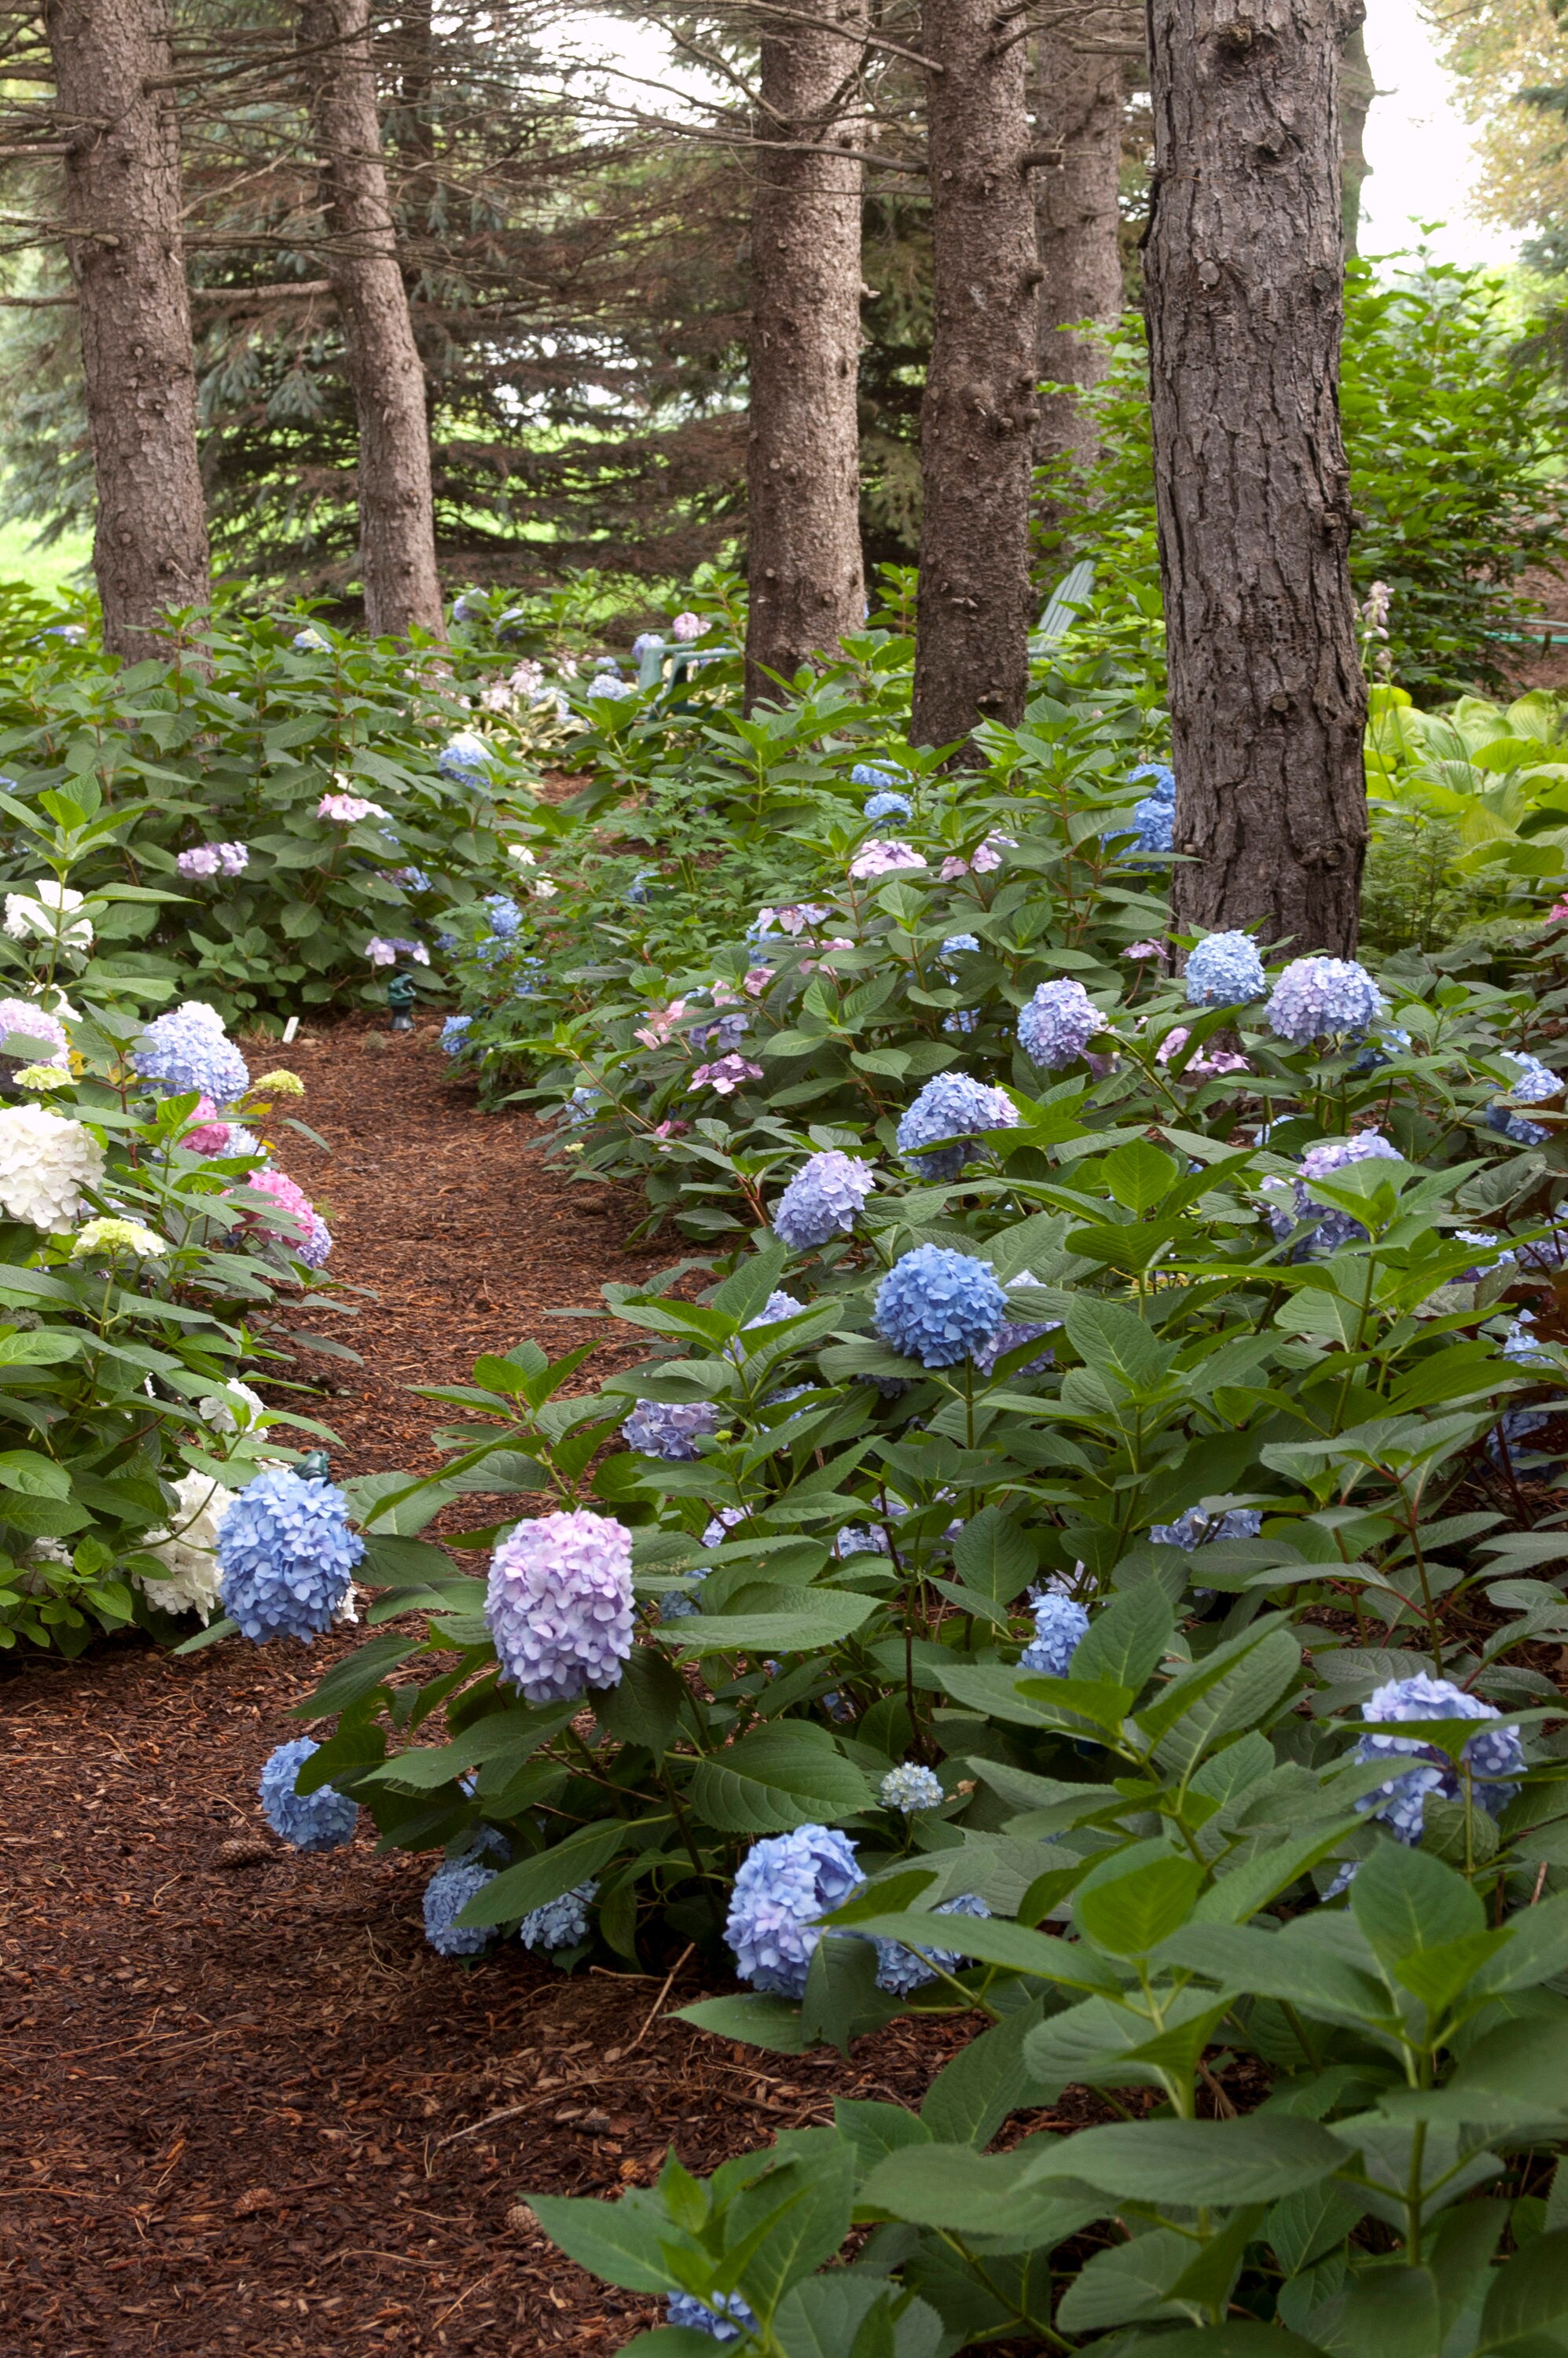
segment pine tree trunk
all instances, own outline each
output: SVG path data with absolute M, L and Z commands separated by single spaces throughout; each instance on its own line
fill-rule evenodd
M 823 15 L 843 29 L 764 16 L 761 50 L 761 109 L 752 232 L 752 270 L 748 470 L 748 622 L 745 692 L 747 708 L 782 695 L 773 673 L 787 680 L 816 653 L 834 654 L 840 637 L 863 626 L 865 592 L 859 521 L 859 374 L 862 168 L 859 128 L 849 117 L 857 100 L 868 0 L 824 0 Z
M 1366 48 L 1364 22 L 1359 16 L 1344 36 L 1341 46 L 1340 112 L 1343 229 L 1346 254 L 1357 254 L 1360 221 L 1362 187 L 1370 168 L 1367 161 L 1364 142 L 1366 122 L 1377 91 Z
M 933 341 L 921 422 L 923 503 L 912 741 L 926 745 L 966 740 L 982 718 L 1015 723 L 1022 716 L 1027 684 L 1029 489 L 1036 417 L 1037 275 L 1034 203 L 1026 175 L 1025 47 L 1015 17 L 993 0 L 933 0 L 925 11 L 924 47 L 940 70 L 928 75 L 928 138 L 933 241 Z
M 127 663 L 168 652 L 153 627 L 167 608 L 205 604 L 210 595 L 209 551 L 197 445 L 194 362 L 181 235 L 178 138 L 169 92 L 170 50 L 161 0 L 48 0 L 45 24 L 54 65 L 58 115 L 70 142 L 65 159 L 65 207 L 70 256 L 78 293 L 81 341 L 97 499 L 93 560 L 106 648 Z
M 323 263 L 338 300 L 357 419 L 360 563 L 367 630 L 405 638 L 415 626 L 443 637 L 444 617 L 436 555 L 426 384 L 398 259 L 384 158 L 366 0 L 308 0 L 299 21 L 310 84 L 313 131 L 320 159 L 328 241 Z
M 1177 792 L 1173 913 L 1176 929 L 1249 926 L 1296 954 L 1354 952 L 1367 828 L 1361 741 L 1367 704 L 1346 557 L 1352 510 L 1337 407 L 1343 262 L 1339 195 L 1338 38 L 1350 10 L 1327 0 L 1151 0 L 1151 68 L 1155 141 L 1152 208 L 1145 251 L 1155 470 Z
M 1096 444 L 1093 425 L 1078 395 L 1098 382 L 1106 366 L 1105 349 L 1089 338 L 1063 332 L 1086 319 L 1113 329 L 1124 304 L 1119 233 L 1122 114 L 1120 67 L 1117 58 L 1076 49 L 1064 31 L 1042 35 L 1034 64 L 1033 133 L 1036 149 L 1061 157 L 1042 167 L 1034 181 L 1039 244 L 1039 366 L 1041 377 L 1078 390 L 1041 396 L 1036 453 L 1042 462 L 1073 453 L 1088 460 Z

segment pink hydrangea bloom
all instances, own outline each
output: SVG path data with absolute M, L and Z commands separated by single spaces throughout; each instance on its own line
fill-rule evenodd
M 651 1010 L 648 1023 L 636 1029 L 633 1036 L 642 1044 L 650 1049 L 658 1048 L 668 1042 L 677 1022 L 686 1012 L 687 1003 L 684 998 L 676 998 L 664 1007 Z
M 191 1120 L 191 1126 L 184 1131 L 179 1143 L 187 1150 L 206 1156 L 222 1156 L 228 1149 L 231 1125 L 218 1118 L 217 1109 L 210 1097 L 202 1093 L 199 1098 Z
M 269 1216 L 248 1206 L 241 1207 L 241 1217 L 266 1234 L 276 1235 L 296 1249 L 311 1241 L 316 1216 L 313 1206 L 297 1184 L 279 1170 L 265 1169 L 250 1174 L 243 1183 L 249 1192 L 269 1197 L 276 1207 L 276 1214 Z
M 707 627 L 705 620 L 695 612 L 687 610 L 677 614 L 671 622 L 671 634 L 677 643 L 689 643 L 700 638 Z
M 1186 1076 L 1197 1078 L 1218 1077 L 1231 1073 L 1249 1072 L 1250 1068 L 1246 1058 L 1233 1052 L 1221 1049 L 1196 1055 L 1183 1070 Z M 1165 1065 L 1184 1047 L 1189 1036 L 1187 1027 L 1178 1027 L 1165 1036 L 1156 1050 L 1157 1060 Z
M 773 977 L 775 969 L 765 966 L 758 966 L 748 969 L 743 979 L 743 988 L 747 994 L 753 997 L 759 997 Z
M 371 816 L 384 817 L 389 816 L 383 807 L 367 799 L 344 792 L 323 795 L 318 806 L 318 817 L 351 826 Z
M 928 866 L 925 857 L 906 842 L 896 838 L 882 839 L 873 838 L 866 843 L 851 860 L 849 872 L 851 878 L 867 881 L 900 871 L 924 870 Z
M 708 1086 L 722 1096 L 733 1094 L 745 1081 L 761 1079 L 764 1076 L 761 1065 L 737 1054 L 731 1054 L 695 1069 L 687 1087 L 690 1091 Z
M 990 873 L 1000 867 L 1003 851 L 1016 847 L 1014 838 L 994 830 L 979 844 L 970 860 L 953 854 L 945 860 L 939 872 L 939 882 L 955 882 L 970 873 L 980 874 Z

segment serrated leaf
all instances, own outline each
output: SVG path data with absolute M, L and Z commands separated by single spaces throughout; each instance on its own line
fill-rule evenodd
M 689 1788 L 690 1806 L 704 1821 L 727 1832 L 758 1834 L 783 1832 L 811 1822 L 829 1823 L 871 1805 L 874 1797 L 867 1775 L 839 1752 L 829 1732 L 814 1722 L 788 1719 L 757 1728 L 735 1744 L 699 1761 Z

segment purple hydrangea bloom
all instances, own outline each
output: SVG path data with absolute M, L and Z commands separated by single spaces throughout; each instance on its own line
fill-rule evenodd
M 356 1802 L 330 1784 L 302 1797 L 294 1790 L 299 1769 L 319 1748 L 314 1741 L 302 1736 L 275 1748 L 262 1769 L 257 1790 L 267 1823 L 283 1840 L 304 1854 L 315 1854 L 343 1846 L 353 1838 L 359 1812 Z
M 715 1406 L 708 1401 L 669 1403 L 643 1400 L 622 1422 L 622 1433 L 630 1448 L 670 1462 L 697 1460 L 701 1455 L 697 1443 L 718 1432 L 719 1413 Z
M 874 1319 L 877 1332 L 893 1349 L 932 1368 L 952 1366 L 993 1337 L 1005 1318 L 1006 1298 L 989 1262 L 928 1243 L 904 1253 L 881 1281 L 875 1298 Z
M 1149 1539 L 1155 1543 L 1173 1546 L 1188 1552 L 1216 1541 L 1257 1538 L 1261 1531 L 1261 1509 L 1232 1509 L 1217 1518 L 1206 1515 L 1200 1506 L 1186 1509 L 1173 1524 L 1150 1527 Z
M 912 1814 L 940 1807 L 945 1798 L 939 1779 L 930 1768 L 915 1763 L 905 1763 L 889 1771 L 881 1779 L 879 1788 L 879 1798 L 883 1807 Z
M 1072 1659 L 1089 1625 L 1088 1613 L 1079 1603 L 1058 1592 L 1048 1590 L 1031 1598 L 1036 1634 L 1020 1657 L 1020 1668 L 1057 1677 L 1068 1676 Z
M 715 2294 L 713 2306 L 685 2291 L 666 2295 L 666 2324 L 672 2328 L 684 2328 L 706 2334 L 720 2344 L 739 2340 L 741 2331 L 754 2329 L 758 2320 L 740 2293 Z
M 877 1938 L 878 1964 L 876 1985 L 890 1995 L 904 1996 L 936 1980 L 938 1969 L 951 1974 L 959 1971 L 967 1961 L 964 1952 L 934 1945 L 923 1953 L 891 1940 Z M 991 1910 L 977 1894 L 962 1894 L 933 1909 L 932 1915 L 989 1920 Z
M 36 1061 L 46 1063 L 69 1070 L 70 1050 L 69 1038 L 59 1020 L 33 1002 L 8 996 L 0 999 L 0 1041 L 10 1034 L 48 1048 Z
M 1283 1241 L 1301 1222 L 1312 1222 L 1313 1233 L 1305 1242 L 1306 1250 L 1330 1252 L 1349 1241 L 1365 1239 L 1368 1231 L 1350 1214 L 1315 1204 L 1303 1184 L 1323 1179 L 1347 1166 L 1371 1160 L 1402 1161 L 1399 1150 L 1375 1128 L 1326 1141 L 1307 1150 L 1301 1159 L 1302 1181 L 1295 1184 L 1292 1212 L 1271 1210 L 1269 1217 L 1277 1239 Z M 1275 1193 L 1282 1191 L 1284 1182 L 1266 1181 L 1262 1184 Z
M 1195 1008 L 1242 1005 L 1261 997 L 1267 986 L 1262 962 L 1253 938 L 1240 930 L 1231 930 L 1209 935 L 1195 946 L 1187 962 L 1184 978 L 1186 1002 Z
M 215 1108 L 225 1108 L 242 1096 L 249 1086 L 249 1071 L 239 1051 L 227 1037 L 218 1011 L 201 1002 L 189 1001 L 157 1017 L 144 1031 L 129 1058 L 139 1076 L 161 1084 L 167 1093 L 180 1095 L 195 1092 L 210 1098 Z
M 489 1945 L 493 1928 L 459 1926 L 454 1919 L 493 1878 L 493 1871 L 478 1864 L 452 1861 L 438 1869 L 426 1887 L 423 1900 L 424 1927 L 427 1942 L 443 1957 L 476 1956 Z
M 1429 1793 L 1452 1802 L 1463 1799 L 1466 1781 L 1462 1770 L 1439 1748 L 1417 1739 L 1368 1732 L 1358 1739 L 1353 1758 L 1364 1764 L 1411 1757 L 1418 1764 L 1357 1801 L 1357 1808 L 1384 1822 L 1399 1840 L 1410 1845 L 1421 1841 L 1425 1800 Z M 1363 1719 L 1372 1723 L 1457 1719 L 1494 1722 L 1500 1716 L 1497 1709 L 1446 1681 L 1421 1673 L 1380 1686 L 1362 1706 Z M 1461 1758 L 1476 1799 L 1491 1816 L 1498 1816 L 1519 1790 L 1525 1765 L 1519 1736 L 1512 1727 L 1497 1726 L 1466 1740 Z
M 759 1989 L 795 1998 L 804 1995 L 810 1959 L 820 1935 L 816 1923 L 822 1913 L 839 1906 L 862 1882 L 853 1843 L 842 1832 L 810 1823 L 754 1843 L 737 1872 L 725 1931 L 741 1978 Z
M 882 839 L 873 838 L 868 840 L 851 860 L 849 872 L 851 879 L 871 881 L 904 871 L 923 870 L 928 865 L 924 856 L 905 841 L 897 838 Z
M 588 1909 L 597 1896 L 599 1885 L 591 1879 L 565 1895 L 526 1914 L 520 1923 L 518 1936 L 524 1946 L 552 1953 L 579 1945 L 588 1938 L 589 1928 Z
M 978 1132 L 1017 1127 L 1020 1117 L 1007 1093 L 960 1073 L 940 1073 L 925 1084 L 900 1120 L 895 1137 L 900 1152 L 911 1160 L 921 1177 L 939 1181 L 956 1178 L 978 1148 Z
M 348 1597 L 353 1571 L 364 1555 L 364 1541 L 349 1527 L 346 1496 L 330 1482 L 307 1480 L 290 1467 L 276 1467 L 259 1473 L 225 1512 L 216 1532 L 216 1552 L 222 1574 L 220 1595 L 224 1609 L 248 1639 L 262 1644 L 279 1635 L 295 1635 L 306 1642 L 328 1629 Z
M 328 1224 L 312 1208 L 308 1234 L 303 1242 L 295 1248 L 298 1259 L 313 1271 L 322 1268 L 333 1249 L 333 1241 Z M 231 1152 L 235 1152 L 231 1140 Z
M 690 1026 L 687 1037 L 694 1051 L 712 1050 L 721 1056 L 734 1054 L 750 1027 L 748 1015 L 738 1011 L 725 1014 L 713 1022 Z
M 1383 995 L 1370 975 L 1357 962 L 1319 956 L 1294 959 L 1281 971 L 1264 1011 L 1264 1020 L 1276 1035 L 1295 1046 L 1333 1036 L 1360 1039 L 1386 1012 Z
M 1057 1070 L 1083 1056 L 1089 1039 L 1105 1028 L 1105 1020 L 1079 982 L 1065 979 L 1040 985 L 1018 1017 L 1018 1040 L 1032 1062 L 1044 1070 Z
M 776 1207 L 773 1225 L 775 1235 L 793 1252 L 817 1249 L 838 1236 L 850 1234 L 869 1195 L 878 1184 L 871 1164 L 836 1150 L 827 1150 L 813 1155 L 789 1182 Z
M 575 1509 L 522 1522 L 498 1545 L 492 1557 L 485 1612 L 504 1681 L 519 1688 L 528 1704 L 577 1699 L 588 1689 L 617 1686 L 633 1644 L 633 1588 L 630 1533 L 615 1520 Z

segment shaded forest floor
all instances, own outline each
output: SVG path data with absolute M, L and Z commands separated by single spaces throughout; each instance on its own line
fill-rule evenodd
M 266 1839 L 254 1796 L 261 1762 L 297 1725 L 285 1716 L 351 1638 L 312 1648 L 227 1644 L 178 1662 L 131 1640 L 101 1647 L 72 1666 L 36 1657 L 0 1662 L 0 1755 L 7 1769 L 0 1982 L 0 2342 L 27 2358 L 233 2352 L 249 2358 L 305 2358 L 347 2350 L 414 2358 L 497 2346 L 515 2353 L 614 2351 L 656 2316 L 654 2304 L 607 2291 L 560 2258 L 520 2205 L 527 2190 L 603 2192 L 652 2177 L 670 2143 L 701 2169 L 788 2126 L 827 2118 L 834 2093 L 916 2099 L 968 2027 L 893 2028 L 839 2058 L 768 2059 L 663 2018 L 704 1988 L 689 1964 L 674 1984 L 591 1969 L 566 1978 L 510 1942 L 470 1968 L 438 1959 L 423 1941 L 419 1897 L 431 1863 L 374 1857 L 369 1836 L 321 1859 L 300 1858 Z M 279 1130 L 279 1158 L 328 1210 L 360 1316 L 330 1326 L 364 1362 L 316 1361 L 337 1389 L 313 1408 L 341 1436 L 335 1472 L 427 1464 L 434 1410 L 403 1387 L 466 1379 L 473 1357 L 531 1334 L 554 1354 L 595 1336 L 593 1324 L 544 1314 L 592 1305 L 606 1277 L 642 1275 L 676 1259 L 674 1249 L 622 1251 L 634 1201 L 570 1178 L 526 1149 L 537 1131 L 526 1116 L 479 1117 L 436 1048 L 434 1026 L 395 1042 L 351 1023 L 280 1055 L 308 1083 L 300 1116 L 328 1140 L 330 1156 Z M 641 1356 L 622 1329 L 589 1372 Z

